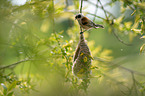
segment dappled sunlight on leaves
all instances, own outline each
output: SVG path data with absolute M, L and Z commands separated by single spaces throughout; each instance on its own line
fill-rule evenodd
M 145 45 L 144 41 L 145 37 L 145 13 L 144 15 L 145 3 L 140 0 L 112 0 L 109 2 L 98 0 L 96 3 L 91 2 L 88 0 L 83 0 L 82 12 L 87 16 L 92 16 L 91 20 L 100 24 L 104 25 L 104 29 L 92 29 L 88 31 L 84 32 L 85 41 L 91 51 L 91 55 L 84 55 L 84 53 L 80 53 L 80 55 L 85 57 L 81 60 L 85 63 L 91 58 L 92 65 L 90 66 L 91 72 L 91 76 L 86 79 L 80 79 L 72 73 L 73 60 L 73 56 L 75 52 L 77 46 L 79 42 L 80 31 L 80 27 L 78 23 L 75 19 L 75 15 L 79 13 L 80 9 L 80 1 L 74 0 L 29 0 L 23 5 L 18 6 L 11 4 L 10 0 L 0 0 L 0 72 L 0 95 L 7 96 L 42 96 L 60 96 L 105 96 L 144 96 L 145 94 L 144 65 Z M 109 7 L 113 6 L 117 3 L 120 9 L 114 9 L 120 11 L 119 14 L 115 15 L 114 11 L 109 9 Z M 90 13 L 86 11 L 89 6 L 94 6 L 95 9 L 91 9 L 97 13 Z M 83 68 L 80 73 L 84 72 Z M 97 18 L 102 20 L 95 19 Z

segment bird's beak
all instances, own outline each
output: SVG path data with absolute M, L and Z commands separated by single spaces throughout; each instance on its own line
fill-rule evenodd
M 77 16 L 75 16 L 75 21 L 77 18 Z

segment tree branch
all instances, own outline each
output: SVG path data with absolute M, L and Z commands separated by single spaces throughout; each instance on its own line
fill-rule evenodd
M 80 13 L 82 13 L 83 1 L 84 0 L 81 0 L 80 11 Z
M 103 10 L 103 12 L 104 10 L 106 14 L 107 13 L 113 17 L 113 19 L 116 18 L 113 14 L 101 7 L 96 4 L 93 3 L 89 1 L 87 2 Z
M 97 14 L 98 6 L 96 7 L 95 12 L 94 14 L 96 15 Z M 95 21 L 95 17 L 94 15 L 93 22 Z M 97 0 L 97 5 L 98 5 L 98 2 L 100 0 Z
M 112 32 L 113 34 L 117 39 L 117 40 L 125 45 L 130 46 L 132 46 L 132 44 L 125 43 L 124 41 L 120 39 L 118 35 L 115 33 L 114 28 Z
M 96 17 L 101 19 L 104 20 L 106 20 L 104 18 L 99 16 L 95 14 L 89 13 L 88 11 L 88 15 L 89 14 Z
M 12 64 L 4 66 L 0 66 L 0 70 L 8 68 L 13 67 L 19 64 L 27 61 L 31 61 L 33 59 L 29 59 L 27 58 L 25 59 Z
M 106 19 L 109 20 L 108 15 L 107 17 L 107 13 L 102 4 L 100 0 L 98 0 L 100 4 L 102 9 L 104 12 Z M 97 7 L 98 7 L 98 6 L 97 5 Z
M 141 73 L 140 72 L 129 69 L 117 64 L 114 64 L 116 63 L 106 61 L 97 57 L 95 57 L 94 60 L 99 60 L 97 61 L 103 62 L 109 64 L 111 64 L 111 66 L 117 65 L 115 66 L 121 69 L 123 69 L 129 72 L 136 74 L 136 75 L 145 76 L 145 74 Z

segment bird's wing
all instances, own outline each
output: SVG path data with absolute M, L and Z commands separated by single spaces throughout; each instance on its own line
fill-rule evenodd
M 84 17 L 80 20 L 82 21 L 82 25 L 87 25 L 88 23 L 88 18 L 86 17 Z
M 94 25 L 94 23 L 90 20 L 89 19 L 84 17 L 82 20 L 82 25 L 88 26 L 89 27 L 93 27 Z
M 84 17 L 80 20 L 82 21 L 82 25 L 88 26 L 89 27 L 93 27 L 93 22 L 89 19 L 86 17 Z

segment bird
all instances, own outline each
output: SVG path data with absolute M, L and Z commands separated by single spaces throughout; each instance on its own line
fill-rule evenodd
M 80 33 L 82 33 L 87 30 L 94 28 L 96 29 L 97 28 L 104 28 L 104 26 L 99 24 L 96 24 L 91 20 L 85 16 L 81 13 L 80 13 L 76 15 L 75 18 L 78 22 L 81 28 L 86 29 L 82 32 Z

